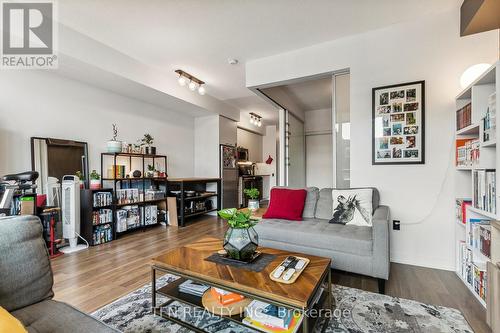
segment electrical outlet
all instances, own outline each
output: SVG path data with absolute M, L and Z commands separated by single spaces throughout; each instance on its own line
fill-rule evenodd
M 400 230 L 400 221 L 398 220 L 393 220 L 393 230 Z

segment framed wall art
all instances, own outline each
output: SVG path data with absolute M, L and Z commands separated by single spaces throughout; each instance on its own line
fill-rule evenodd
M 425 80 L 407 83 L 374 88 L 372 90 L 372 165 L 400 164 L 425 164 Z

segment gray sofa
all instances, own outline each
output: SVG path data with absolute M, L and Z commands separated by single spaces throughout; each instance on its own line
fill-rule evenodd
M 328 223 L 333 215 L 333 207 L 332 188 L 320 189 L 313 187 L 307 189 L 307 196 L 302 218 L 302 221 L 293 221 L 277 219 L 263 219 L 255 228 L 259 236 L 259 245 L 273 248 L 332 258 L 332 268 L 374 277 L 379 279 L 379 292 L 385 293 L 385 282 L 389 277 L 390 258 L 389 251 L 389 207 L 379 205 L 379 191 L 373 187 L 373 227 L 335 224 Z
M 94 332 L 118 332 L 95 319 L 64 303 L 53 300 L 53 277 L 48 254 L 42 235 L 42 227 L 38 218 L 30 216 L 10 217 L 0 218 L 0 305 L 21 321 L 27 331 L 39 333 L 48 332 L 54 333 L 61 332 L 83 333 Z

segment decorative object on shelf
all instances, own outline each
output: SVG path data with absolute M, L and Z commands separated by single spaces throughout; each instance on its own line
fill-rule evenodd
M 250 115 L 250 123 L 258 127 L 261 127 L 262 125 L 262 116 L 259 115 L 255 113 L 251 112 Z
M 90 189 L 98 189 L 101 187 L 100 176 L 94 168 L 90 174 Z
M 425 164 L 425 81 L 418 81 L 374 88 L 372 88 L 372 165 L 400 164 Z
M 146 177 L 154 177 L 155 167 L 153 165 L 149 165 L 148 163 L 146 174 Z
M 205 86 L 205 82 L 186 72 L 182 70 L 178 69 L 174 71 L 179 75 L 178 80 L 179 85 L 182 86 L 187 86 L 192 91 L 198 90 L 199 95 L 205 95 L 206 91 Z
M 107 142 L 107 151 L 111 153 L 118 153 L 122 152 L 122 142 L 117 140 L 117 128 L 116 124 L 112 124 L 113 130 L 113 138 Z
M 270 156 L 272 155 L 269 155 L 266 161 L 264 162 L 269 165 L 272 164 L 273 160 L 274 159 Z
M 258 199 L 260 194 L 259 190 L 256 188 L 251 188 L 247 189 L 244 189 L 244 194 L 249 198 L 248 205 L 248 209 L 253 212 L 254 211 L 260 208 L 260 203 Z
M 156 147 L 153 146 L 154 140 L 154 138 L 149 134 L 147 132 L 141 140 L 142 145 L 144 149 L 144 153 L 150 155 L 155 155 L 156 153 Z
M 140 170 L 135 170 L 131 172 L 130 175 L 131 178 L 139 178 L 143 175 L 142 174 Z
M 231 258 L 238 260 L 245 261 L 252 258 L 258 246 L 258 235 L 253 227 L 257 224 L 257 221 L 251 219 L 251 216 L 249 212 L 238 211 L 235 207 L 229 209 L 225 209 L 218 211 L 218 215 L 227 221 L 229 228 L 226 232 L 224 238 L 223 247 Z
M 138 142 L 137 144 L 134 144 L 132 149 L 132 153 L 140 154 L 141 152 L 141 146 Z
M 83 173 L 79 170 L 75 172 L 75 175 L 79 178 L 80 184 L 80 189 L 84 189 L 85 188 L 84 177 Z

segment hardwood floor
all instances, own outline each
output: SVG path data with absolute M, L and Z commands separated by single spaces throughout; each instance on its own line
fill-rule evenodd
M 66 302 L 86 312 L 91 312 L 136 289 L 149 282 L 150 276 L 149 260 L 156 255 L 171 248 L 186 244 L 206 235 L 221 237 L 226 229 L 225 224 L 214 217 L 201 217 L 184 228 L 156 227 L 149 230 L 128 235 L 108 244 L 90 248 L 79 253 L 64 255 L 53 260 L 55 299 Z M 386 285 L 386 294 L 432 304 L 456 308 L 461 311 L 476 333 L 491 332 L 485 321 L 485 311 L 453 272 L 392 263 L 391 268 L 391 276 Z M 333 283 L 342 285 L 377 292 L 377 279 L 344 272 L 334 271 L 333 276 Z

